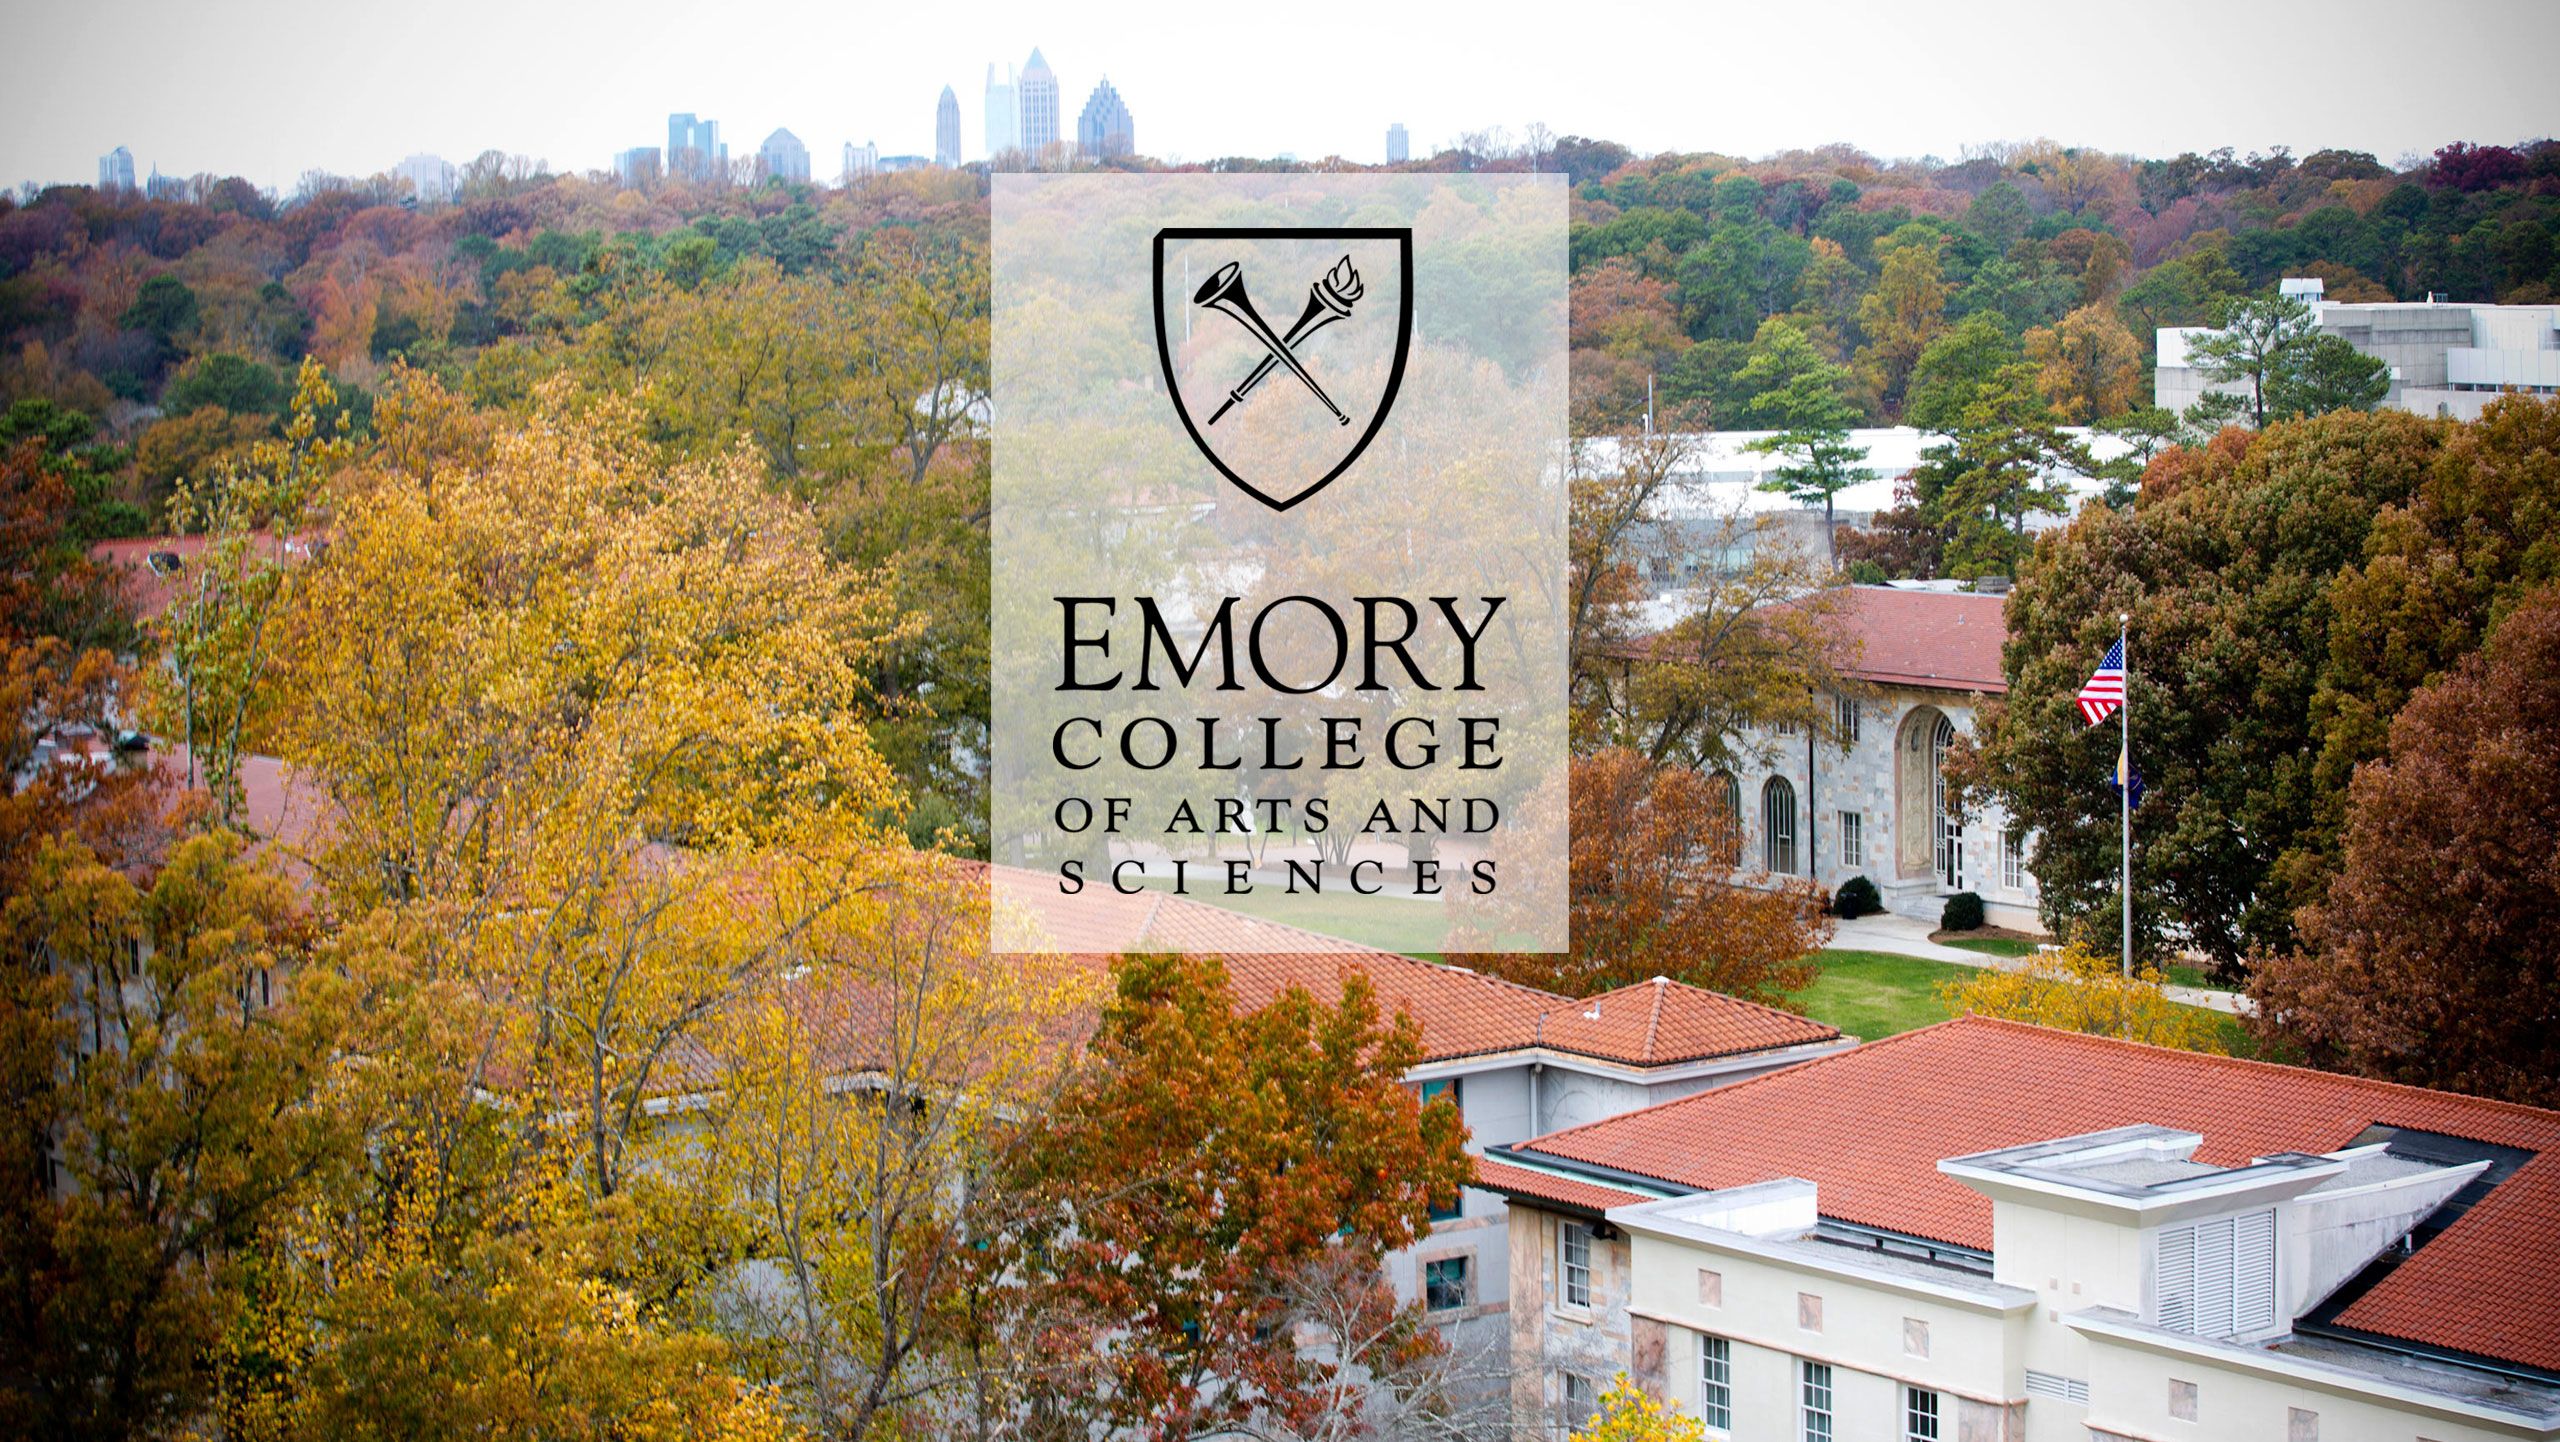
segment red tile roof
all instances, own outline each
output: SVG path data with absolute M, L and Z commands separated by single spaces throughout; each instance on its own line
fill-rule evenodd
M 212 542 L 204 535 L 167 535 L 101 541 L 91 546 L 89 554 L 124 590 L 138 620 L 149 621 L 164 613 L 192 583 L 191 571 Z M 263 531 L 250 538 L 259 555 L 283 561 L 298 561 L 311 555 L 317 535 L 301 534 L 279 538 Z M 151 562 L 154 556 L 162 556 L 165 570 Z
M 1240 1004 L 1258 1008 L 1293 985 L 1324 999 L 1337 995 L 1347 973 L 1366 974 L 1387 1013 L 1403 1010 L 1421 1026 L 1426 1061 L 1445 1061 L 1542 1045 L 1551 1051 L 1639 1067 L 1652 1067 L 1837 1042 L 1842 1036 L 1835 1027 L 1695 986 L 1658 979 L 1581 1001 L 1458 967 L 1385 952 L 1158 891 L 1127 895 L 1103 889 L 1064 905 L 1052 876 L 1030 871 L 957 861 L 962 874 L 988 873 L 996 905 L 1028 913 L 1057 948 L 1104 967 L 1111 956 L 1150 947 L 1225 953 L 1230 982 Z M 331 803 L 319 788 L 273 758 L 249 757 L 242 763 L 250 827 L 283 852 L 301 879 L 300 853 L 327 839 Z M 182 775 L 186 752 L 177 747 L 154 755 L 155 764 Z
M 1405 1010 L 1421 1025 L 1427 1060 L 1440 1061 L 1542 1045 L 1552 1051 L 1637 1066 L 1658 1066 L 1838 1041 L 1838 1029 L 1807 1018 L 1683 983 L 1658 979 L 1581 1001 L 1458 967 L 1372 949 L 1163 892 L 1078 896 L 1070 906 L 1057 893 L 1054 876 L 1008 868 L 991 869 L 999 902 L 1029 913 L 1056 946 L 1101 956 L 1155 947 L 1226 952 L 1226 968 L 1240 1004 L 1261 1006 L 1292 985 L 1328 997 L 1351 970 L 1366 973 L 1386 1010 Z
M 1544 1014 L 1542 1044 L 1555 1050 L 1625 1060 L 1644 1065 L 1664 1065 L 1837 1039 L 1838 1031 L 1795 1014 L 1660 977 L 1567 1005 L 1550 1007 Z
M 2339 1324 L 2378 1335 L 2549 1369 L 2560 1369 L 2560 1112 L 2302 1069 L 2152 1047 L 1972 1016 L 1526 1143 L 1524 1149 L 1708 1190 L 1792 1176 L 1815 1181 L 1823 1215 L 1839 1220 L 1987 1250 L 1993 1241 L 1989 1199 L 1936 1170 L 1939 1159 L 2144 1122 L 2201 1134 L 2197 1160 L 2225 1166 L 2279 1151 L 2333 1152 L 2375 1123 L 2426 1130 L 2535 1151 L 2537 1156 L 2340 1314 Z
M 1985 694 L 2006 694 L 2002 652 L 2006 639 L 2005 596 L 1860 585 L 1847 587 L 1841 618 L 1841 670 L 1847 675 L 1880 684 Z M 1666 632 L 1605 648 L 1608 653 L 1627 660 L 1645 660 L 1677 633 Z
M 1877 586 L 1853 586 L 1842 624 L 1857 661 L 1846 670 L 1858 678 L 1882 684 L 2002 694 L 2006 691 L 2001 652 L 2006 639 L 2003 596 L 1911 590 Z
M 1483 1157 L 1475 1158 L 1476 1185 L 1500 1191 L 1507 1196 L 1528 1197 L 1586 1211 L 1604 1213 L 1610 1207 L 1637 1204 L 1656 1199 L 1636 1192 L 1576 1180 Z

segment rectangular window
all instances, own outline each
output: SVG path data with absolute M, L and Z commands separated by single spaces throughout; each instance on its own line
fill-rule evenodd
M 1860 713 L 1857 705 L 1849 696 L 1841 695 L 1836 697 L 1837 713 L 1837 727 L 1844 747 L 1855 745 L 1860 740 Z
M 1913 1387 L 1904 1387 L 1903 1442 L 1940 1442 L 1940 1397 L 1936 1392 Z
M 1801 1436 L 1804 1442 L 1832 1442 L 1834 1435 L 1832 1369 L 1829 1364 L 1801 1361 L 1800 1366 L 1800 1404 Z
M 2000 847 L 2002 883 L 2008 890 L 2025 890 L 2026 880 L 2023 838 L 2016 830 L 2002 832 Z
M 1461 1255 L 1430 1260 L 1423 1263 L 1423 1286 L 1426 1309 L 1435 1312 L 1459 1309 L 1468 1305 L 1468 1258 Z
M 1590 1250 L 1592 1238 L 1591 1227 L 1567 1221 L 1562 1227 L 1560 1242 L 1560 1272 L 1564 1302 L 1569 1306 L 1588 1307 L 1591 1302 L 1591 1271 Z
M 1855 811 L 1840 811 L 1839 816 L 1840 848 L 1840 864 L 1845 867 L 1857 868 L 1864 865 L 1863 814 Z
M 1598 1387 L 1593 1378 L 1577 1373 L 1561 1373 L 1561 1406 L 1558 1427 L 1560 1437 L 1568 1436 L 1586 1426 L 1598 1413 Z
M 1731 1428 L 1731 1358 L 1730 1341 L 1726 1338 L 1702 1335 L 1699 1410 L 1706 1425 L 1718 1428 Z

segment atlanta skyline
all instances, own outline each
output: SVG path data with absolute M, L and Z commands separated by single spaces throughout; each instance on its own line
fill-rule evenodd
M 1334 26 L 1153 3 L 1067 26 L 1054 9 L 985 4 L 956 26 L 941 12 L 851 14 L 769 2 L 705 14 L 670 0 L 546 8 L 452 0 L 432 17 L 275 0 L 245 12 L 156 1 L 137 7 L 63 7 L 22 17 L 13 28 L 23 55 L 76 56 L 99 63 L 32 65 L 0 97 L 0 183 L 90 181 L 100 154 L 126 145 L 143 172 L 236 174 L 285 192 L 306 169 L 365 177 L 419 152 L 460 163 L 491 148 L 585 173 L 659 131 L 671 110 L 714 116 L 747 145 L 787 126 L 825 158 L 849 140 L 891 154 L 935 154 L 936 98 L 947 83 L 961 96 L 963 157 L 982 155 L 981 76 L 1043 47 L 1070 117 L 1106 74 L 1147 124 L 1142 152 L 1174 161 L 1288 154 L 1378 162 L 1389 122 L 1406 124 L 1417 156 L 1492 127 L 1612 138 L 1638 151 L 1711 150 L 1748 155 L 1842 141 L 1883 157 L 1959 157 L 1969 145 L 2050 135 L 2066 143 L 2150 156 L 2216 148 L 2364 149 L 2389 162 L 2458 139 L 2507 144 L 2560 130 L 2560 110 L 2541 70 L 2560 44 L 2560 8 L 2517 0 L 2462 0 L 2430 9 L 2424 45 L 2402 44 L 2411 12 L 2373 0 L 2233 6 L 2160 0 L 2137 21 L 2010 0 L 1934 9 L 1857 0 L 1813 8 L 1717 3 L 1671 11 L 1607 0 L 1561 12 L 1413 6 Z

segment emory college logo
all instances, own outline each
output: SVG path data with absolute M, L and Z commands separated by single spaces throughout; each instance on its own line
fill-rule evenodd
M 1382 428 L 1402 381 L 1413 324 L 1413 230 L 1405 228 L 1168 228 L 1156 232 L 1153 251 L 1154 306 L 1159 360 L 1177 413 L 1197 448 L 1229 481 L 1276 511 L 1285 511 L 1319 491 L 1353 465 Z M 1272 296 L 1305 287 L 1304 306 L 1285 330 L 1273 327 L 1247 292 L 1248 274 Z

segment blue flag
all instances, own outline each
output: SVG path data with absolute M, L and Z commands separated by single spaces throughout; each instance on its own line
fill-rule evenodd
M 2113 773 L 2106 780 L 2110 788 L 2127 795 L 2129 809 L 2138 809 L 2144 794 L 2144 783 L 2138 771 L 2131 767 L 2127 755 L 2120 749 L 2118 764 Z

